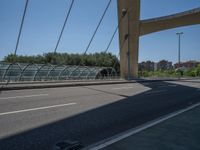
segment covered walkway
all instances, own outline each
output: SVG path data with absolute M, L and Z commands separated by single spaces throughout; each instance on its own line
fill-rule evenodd
M 12 81 L 12 82 L 25 81 L 39 81 L 60 80 L 72 80 L 91 79 L 95 79 L 112 78 L 117 76 L 117 74 L 114 68 L 108 67 L 98 67 L 78 66 L 59 65 L 43 64 L 34 64 L 14 63 L 8 63 L 0 62 L 0 78 L 1 82 Z

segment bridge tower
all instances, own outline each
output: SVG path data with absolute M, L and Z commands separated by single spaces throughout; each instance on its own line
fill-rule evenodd
M 200 24 L 200 8 L 196 8 L 191 10 L 175 14 L 167 16 L 155 18 L 144 20 L 140 20 L 140 0 L 118 0 L 118 16 L 119 32 L 119 36 L 120 58 L 120 67 L 121 77 L 126 79 L 130 79 L 137 78 L 138 74 L 138 60 L 139 42 L 139 38 L 140 36 L 159 31 L 178 27 L 183 26 L 198 24 Z
M 129 79 L 135 77 L 137 77 L 138 67 L 138 56 L 139 40 L 139 36 L 140 32 L 139 28 L 140 18 L 140 0 L 118 0 L 118 15 L 119 33 L 120 61 L 120 67 L 121 77 L 124 78 Z

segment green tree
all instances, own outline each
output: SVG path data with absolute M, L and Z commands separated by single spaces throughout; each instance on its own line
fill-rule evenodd
M 19 55 L 15 56 L 12 54 L 9 55 L 4 58 L 4 61 L 7 62 L 14 63 L 12 62 L 27 63 L 34 63 L 41 64 L 48 63 L 56 65 L 84 65 L 89 66 L 108 67 L 114 67 L 119 74 L 120 66 L 119 61 L 117 57 L 114 55 L 110 53 L 103 53 L 105 52 L 91 54 L 87 54 L 85 55 L 81 54 L 77 54 L 59 53 L 55 53 L 49 52 L 51 53 L 46 53 L 42 55 L 32 56 L 25 56 Z
M 200 76 L 200 65 L 199 63 L 196 69 L 196 72 L 197 76 Z

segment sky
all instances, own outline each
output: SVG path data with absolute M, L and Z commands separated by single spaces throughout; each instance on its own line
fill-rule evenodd
M 21 37 L 17 53 L 19 55 L 36 55 L 54 51 L 55 46 L 62 26 L 71 1 L 72 0 L 29 0 L 29 4 L 27 10 Z M 177 62 L 178 52 L 178 38 L 175 32 L 184 32 L 184 34 L 181 38 L 181 61 L 194 60 L 200 61 L 200 25 L 194 25 L 192 26 L 186 26 L 154 33 L 140 37 L 139 56 L 139 62 L 149 60 L 157 62 L 160 60 L 165 59 L 173 62 L 173 63 Z M 108 2 L 108 0 L 75 0 L 74 6 L 73 8 L 62 37 L 57 52 L 78 53 L 82 53 L 84 52 L 93 33 Z M 14 51 L 25 4 L 25 0 L 0 0 L 0 60 L 2 60 L 5 56 L 14 52 Z M 141 0 L 141 20 L 173 14 L 195 8 L 200 7 L 200 0 Z M 112 0 L 111 5 L 92 43 L 88 53 L 99 52 L 104 51 L 117 25 L 117 0 Z M 118 34 L 114 38 L 109 51 L 117 55 L 119 53 Z

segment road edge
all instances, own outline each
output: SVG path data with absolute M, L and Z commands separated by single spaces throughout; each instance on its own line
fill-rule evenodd
M 101 85 L 118 84 L 133 83 L 138 83 L 151 82 L 155 82 L 172 81 L 176 81 L 176 79 L 161 79 L 157 80 L 130 80 L 132 81 L 125 80 L 119 81 L 121 80 L 115 81 L 101 81 L 79 82 L 62 83 L 58 83 L 44 84 L 45 83 L 35 85 L 35 84 L 30 85 L 26 85 L 25 83 L 25 85 L 17 86 L 7 86 L 1 85 L 0 90 L 1 91 L 7 91 L 16 90 L 33 89 L 38 89 L 49 88 L 66 87 L 84 86 Z

